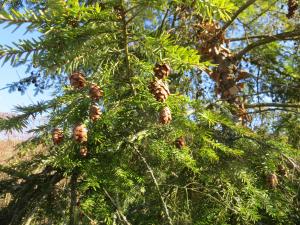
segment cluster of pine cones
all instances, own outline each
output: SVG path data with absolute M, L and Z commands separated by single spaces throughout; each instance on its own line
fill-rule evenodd
M 169 65 L 164 63 L 163 64 L 159 64 L 157 63 L 153 69 L 155 77 L 153 81 L 150 83 L 149 87 L 150 91 L 153 95 L 157 101 L 162 102 L 164 103 L 167 99 L 170 94 L 169 87 L 168 89 L 168 85 L 165 80 L 169 75 L 171 71 L 171 69 Z M 159 120 L 161 124 L 168 124 L 172 121 L 171 111 L 169 107 L 165 107 L 161 109 L 159 116 Z M 175 140 L 175 145 L 178 149 L 182 149 L 186 144 L 184 137 L 181 136 Z
M 92 122 L 94 122 L 100 118 L 102 114 L 101 109 L 97 106 L 96 102 L 100 100 L 100 99 L 103 95 L 103 92 L 101 88 L 97 85 L 93 83 L 91 83 L 89 87 L 89 97 L 91 98 L 92 102 L 89 111 L 89 117 Z M 74 126 L 73 131 L 73 139 L 78 143 L 82 144 L 82 145 L 79 152 L 82 157 L 86 157 L 88 153 L 88 150 L 86 146 L 87 138 L 87 129 L 85 125 L 81 123 L 79 123 Z M 79 72 L 75 72 L 69 77 L 71 86 L 76 90 L 82 90 L 87 84 L 87 82 L 83 73 Z M 62 129 L 58 128 L 55 128 L 52 132 L 52 139 L 54 144 L 57 145 L 63 142 L 64 136 Z
M 244 105 L 244 100 L 237 96 L 238 93 L 243 90 L 244 86 L 243 80 L 249 77 L 250 74 L 245 71 L 238 69 L 236 65 L 233 64 L 232 59 L 233 55 L 229 49 L 223 46 L 228 44 L 224 32 L 218 23 L 214 22 L 203 21 L 195 25 L 194 26 L 197 39 L 199 42 L 199 50 L 206 60 L 210 60 L 219 65 L 212 71 L 207 70 L 207 72 L 210 76 L 215 82 L 215 88 L 216 94 L 221 96 L 222 99 L 230 103 L 234 106 L 232 112 L 233 114 L 237 116 L 242 123 L 245 123 L 251 121 L 251 118 L 248 113 Z
M 170 90 L 169 92 L 168 84 L 163 80 L 168 77 L 171 71 L 171 70 L 170 66 L 164 63 L 163 64 L 159 64 L 157 63 L 154 68 L 154 72 L 155 76 L 154 80 L 150 83 L 149 88 L 151 93 L 153 94 L 157 101 L 164 102 L 165 102 L 169 95 L 170 95 Z M 172 119 L 170 107 L 164 107 L 160 112 L 159 119 L 161 124 L 166 124 L 170 123 Z

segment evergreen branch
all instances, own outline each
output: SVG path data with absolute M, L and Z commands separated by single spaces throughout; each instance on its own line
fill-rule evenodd
M 174 225 L 173 224 L 171 217 L 170 217 L 168 208 L 166 203 L 163 198 L 160 190 L 159 185 L 156 178 L 155 177 L 153 170 L 145 158 L 138 149 L 134 146 L 133 147 L 134 149 L 140 157 L 146 166 L 149 172 L 154 183 L 161 200 L 164 208 L 165 213 L 167 217 L 168 221 L 170 225 Z
M 9 25 L 16 24 L 30 23 L 32 24 L 36 23 L 40 23 L 43 21 L 44 17 L 44 15 L 42 11 L 39 12 L 42 14 L 38 15 L 33 11 L 31 10 L 25 10 L 25 13 L 23 14 L 13 9 L 12 11 L 11 9 L 11 14 L 3 10 L 0 13 L 0 24 L 8 21 Z
M 233 38 L 227 38 L 226 40 L 231 42 L 238 41 L 248 40 L 253 39 L 257 39 L 270 37 L 273 35 L 256 35 L 252 36 L 239 37 Z
M 225 31 L 234 21 L 240 14 L 255 2 L 257 0 L 248 0 L 247 2 L 238 9 L 228 22 L 226 22 L 222 28 L 223 31 Z
M 262 39 L 250 44 L 235 55 L 234 58 L 237 60 L 241 59 L 244 55 L 255 48 L 275 41 L 289 40 L 293 40 L 300 39 L 300 29 L 297 29 L 297 30 L 286 32 L 280 33 L 276 35 L 265 37 L 267 38 Z
M 10 132 L 14 130 L 19 131 L 20 131 L 28 125 L 28 121 L 30 117 L 31 117 L 35 118 L 37 114 L 40 114 L 45 111 L 52 106 L 50 104 L 46 102 L 39 102 L 36 104 L 30 105 L 26 107 L 19 106 L 15 107 L 16 111 L 21 112 L 21 114 L 5 119 L 0 119 L 0 130 Z
M 250 108 L 267 107 L 276 107 L 293 108 L 300 108 L 300 104 L 294 103 L 259 103 L 257 104 L 246 104 L 245 106 L 246 108 Z
M 15 48 L 8 46 L 4 47 L 0 45 L 0 59 L 3 59 L 3 64 L 4 64 L 10 60 L 12 65 L 17 61 L 26 61 L 30 55 L 32 53 L 37 54 L 42 51 L 45 50 L 45 46 L 43 46 L 43 41 L 42 39 L 36 40 L 37 39 L 34 39 L 30 40 L 22 40 L 18 42 L 20 43 L 12 43 L 17 47 Z M 21 57 L 25 54 L 26 54 L 23 58 Z
M 250 114 L 257 114 L 265 112 L 280 111 L 290 112 L 298 114 L 300 114 L 300 112 L 294 111 L 295 110 L 291 110 L 284 108 L 270 108 L 266 109 L 260 110 L 249 112 L 247 113 Z
M 129 76 L 130 70 L 129 56 L 128 41 L 128 34 L 127 25 L 125 9 L 123 8 L 122 7 L 121 14 L 122 22 L 123 28 L 122 26 L 123 34 L 123 43 L 125 54 L 125 60 L 127 76 Z

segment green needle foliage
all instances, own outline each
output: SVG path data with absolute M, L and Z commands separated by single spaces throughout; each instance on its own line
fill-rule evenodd
M 0 1 L 4 5 L 0 15 L 0 23 L 15 27 L 26 26 L 28 32 L 37 31 L 41 37 L 30 40 L 22 40 L 9 46 L 0 46 L 0 60 L 13 66 L 27 65 L 31 76 L 7 87 L 23 91 L 33 83 L 37 89 L 55 90 L 52 99 L 28 106 L 16 107 L 17 115 L 6 119 L 0 119 L 0 131 L 21 131 L 27 127 L 30 120 L 40 115 L 47 117 L 47 122 L 31 131 L 34 137 L 19 145 L 20 152 L 31 156 L 30 161 L 22 161 L 6 167 L 1 166 L 0 171 L 9 174 L 12 179 L 0 181 L 1 195 L 11 193 L 12 201 L 0 210 L 0 224 L 175 224 L 219 225 L 232 224 L 294 225 L 300 223 L 299 160 L 299 93 L 288 88 L 299 88 L 299 50 L 286 53 L 300 37 L 299 20 L 288 19 L 277 12 L 286 9 L 277 1 L 250 1 L 224 0 L 202 1 L 180 0 L 127 0 L 84 1 L 72 0 L 51 0 L 45 1 Z M 221 31 L 231 42 L 232 60 L 236 58 L 239 68 L 248 68 L 251 74 L 242 93 L 248 100 L 248 113 L 253 115 L 252 123 L 242 125 L 238 122 L 231 103 L 218 97 L 214 90 L 214 83 L 206 73 L 222 63 L 207 57 L 201 51 L 195 30 L 201 21 L 212 22 L 216 21 L 226 29 Z M 171 73 L 167 79 L 171 94 L 165 102 L 158 102 L 150 92 L 149 85 L 154 79 L 156 63 L 167 63 L 171 68 Z M 85 86 L 79 90 L 70 85 L 69 78 L 75 71 L 85 75 Z M 74 138 L 74 125 L 83 124 L 87 130 L 87 141 L 79 144 Z M 168 124 L 160 123 L 159 113 L 165 107 L 169 107 L 173 120 Z M 101 117 L 94 122 L 88 117 L 91 104 L 96 104 L 102 111 Z M 89 93 L 92 83 L 98 85 L 105 95 L 98 100 L 92 99 Z M 55 144 L 52 137 L 54 128 L 59 128 L 64 137 L 61 143 Z M 252 105 L 264 102 L 271 98 L 276 99 L 269 108 L 263 105 L 257 107 Z M 272 186 L 268 180 L 271 174 L 275 174 L 278 184 Z M 185 145 L 178 146 L 176 140 L 180 137 L 185 138 Z M 287 32 L 274 38 L 269 36 Z M 87 151 L 87 155 L 82 154 L 83 149 Z

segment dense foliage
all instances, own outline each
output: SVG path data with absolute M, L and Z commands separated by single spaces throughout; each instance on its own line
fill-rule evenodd
M 7 173 L 12 177 L 1 182 L 1 195 L 11 193 L 12 201 L 0 211 L 0 224 L 234 224 L 300 224 L 299 164 L 300 130 L 299 102 L 300 98 L 300 57 L 299 50 L 300 30 L 298 6 L 297 1 L 271 0 L 213 0 L 209 1 L 175 0 L 111 0 L 95 1 L 59 0 L 33 1 L 1 1 L 0 22 L 17 28 L 25 25 L 28 32 L 39 32 L 40 38 L 21 41 L 10 46 L 0 46 L 0 58 L 13 66 L 28 65 L 28 76 L 16 83 L 8 84 L 9 90 L 24 92 L 31 86 L 39 91 L 53 91 L 53 99 L 24 107 L 17 106 L 18 116 L 0 120 L 0 130 L 23 130 L 28 124 L 28 120 L 39 115 L 47 116 L 47 123 L 31 131 L 35 136 L 19 146 L 20 153 L 32 156 L 30 160 L 15 163 L 8 167 L 0 166 L 1 172 Z

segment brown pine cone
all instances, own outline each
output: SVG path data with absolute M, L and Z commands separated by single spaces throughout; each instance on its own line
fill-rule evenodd
M 150 83 L 149 88 L 151 93 L 153 94 L 157 101 L 164 102 L 165 102 L 168 97 L 170 94 L 170 92 L 167 84 L 166 84 L 161 80 L 155 79 L 154 81 Z
M 169 76 L 169 75 L 171 71 L 171 69 L 169 65 L 164 63 L 165 64 L 160 64 L 156 63 L 156 64 L 153 70 L 154 70 L 155 76 L 159 79 L 163 79 Z
M 286 15 L 289 19 L 294 17 L 298 8 L 299 4 L 298 6 L 298 0 L 289 0 L 288 3 L 288 14 Z
M 186 146 L 185 138 L 182 136 L 178 138 L 177 138 L 175 142 L 176 147 L 179 149 L 181 149 Z
M 165 124 L 166 124 L 170 123 L 172 119 L 171 112 L 170 108 L 168 107 L 164 107 L 160 112 L 160 123 Z
M 63 140 L 64 137 L 63 132 L 60 128 L 55 128 L 52 132 L 52 139 L 54 144 L 56 145 L 60 144 Z
M 90 118 L 93 122 L 99 119 L 100 118 L 102 113 L 101 112 L 100 108 L 96 105 L 92 104 L 94 105 L 91 105 L 89 112 L 89 116 Z
M 80 148 L 80 152 L 79 152 L 82 157 L 86 157 L 88 155 L 88 151 L 87 147 L 84 146 Z
M 103 95 L 103 92 L 99 86 L 95 84 L 91 84 L 89 91 L 89 96 L 90 96 L 92 100 L 96 101 L 100 99 Z
M 84 88 L 86 84 L 86 80 L 84 74 L 79 72 L 75 72 L 69 77 L 71 86 L 72 86 L 76 89 L 80 89 Z
M 87 130 L 84 124 L 79 124 L 75 126 L 73 130 L 73 136 L 74 140 L 80 143 L 86 142 L 87 140 Z
M 278 184 L 278 182 L 277 175 L 273 173 L 271 175 L 270 173 L 267 177 L 267 183 L 270 188 L 276 188 Z

